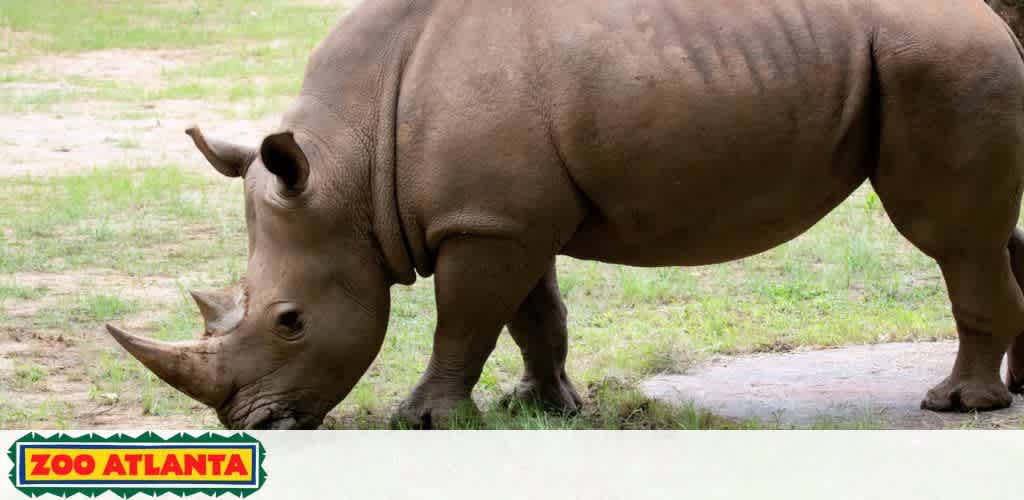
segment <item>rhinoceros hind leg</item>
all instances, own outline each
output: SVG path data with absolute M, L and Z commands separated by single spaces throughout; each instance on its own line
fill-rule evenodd
M 1017 394 L 1024 394 L 1024 332 L 1020 332 L 1007 352 L 1008 371 L 1006 384 L 1011 392 Z M 1024 233 L 1019 229 L 1015 229 L 1009 244 L 1011 263 L 1014 275 L 1019 286 L 1024 290 Z
M 507 407 L 514 399 L 539 404 L 543 409 L 566 413 L 577 412 L 583 401 L 565 372 L 565 362 L 568 350 L 568 335 L 566 323 L 567 311 L 559 292 L 555 265 L 553 261 L 548 271 L 523 302 L 507 327 L 521 351 L 524 363 L 524 375 L 511 394 L 507 395 L 503 402 Z
M 1013 398 L 998 373 L 1004 353 L 1024 327 L 1024 296 L 1011 268 L 1009 245 L 1020 212 L 1022 167 L 1019 161 L 1024 155 L 1024 135 L 1019 118 L 1020 96 L 1024 91 L 1024 65 L 1008 37 L 1002 33 L 984 33 L 963 49 L 982 54 L 972 71 L 963 71 L 941 50 L 904 51 L 892 57 L 878 60 L 879 87 L 885 92 L 880 96 L 878 118 L 878 164 L 870 178 L 892 222 L 915 246 L 938 262 L 946 283 L 961 346 L 950 376 L 927 393 L 921 407 L 943 411 L 990 410 L 1009 406 Z M 898 42 L 899 34 L 880 34 L 879 48 Z M 921 75 L 944 74 L 950 78 L 930 78 L 924 84 Z
M 426 370 L 410 396 L 401 403 L 391 425 L 412 428 L 446 428 L 458 423 L 453 420 L 476 412 L 471 397 L 472 389 L 478 381 L 485 363 L 495 346 L 502 327 L 513 318 L 519 306 L 545 272 L 552 255 L 534 255 L 517 241 L 488 237 L 460 236 L 442 240 L 438 254 L 435 275 L 435 291 L 437 306 L 437 323 L 432 354 Z

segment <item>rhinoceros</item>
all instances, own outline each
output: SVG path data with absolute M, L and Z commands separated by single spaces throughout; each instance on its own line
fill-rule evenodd
M 1024 16 L 1021 15 L 1024 13 L 1024 0 L 986 0 L 986 2 L 1009 26 L 1014 33 L 1019 38 L 1024 36 Z
M 317 47 L 308 62 L 301 92 L 275 131 L 256 146 L 231 144 L 188 130 L 196 146 L 219 173 L 243 179 L 249 253 L 245 278 L 233 289 L 195 294 L 207 328 L 199 340 L 165 344 L 109 327 L 117 342 L 166 382 L 214 409 L 228 428 L 313 428 L 346 395 L 378 354 L 388 323 L 391 287 L 433 275 L 438 309 L 432 356 L 422 378 L 397 410 L 397 421 L 417 427 L 444 426 L 457 407 L 466 404 L 502 329 L 506 326 L 523 353 L 525 372 L 513 393 L 555 410 L 575 411 L 582 401 L 566 372 L 566 310 L 557 288 L 556 255 L 634 266 L 696 266 L 744 258 L 782 244 L 810 228 L 868 179 L 897 229 L 938 264 L 946 281 L 961 345 L 950 376 L 926 393 L 921 407 L 942 412 L 1006 408 L 1024 387 L 1024 233 L 1017 230 L 1024 159 L 1024 70 L 1019 43 L 1003 21 L 980 0 L 641 0 L 594 2 L 582 0 L 379 0 L 360 4 Z M 1001 380 L 1000 362 L 1008 351 L 1008 380 Z

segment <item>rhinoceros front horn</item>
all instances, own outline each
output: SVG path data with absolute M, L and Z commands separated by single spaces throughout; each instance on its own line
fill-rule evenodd
M 173 343 L 157 341 L 130 334 L 111 325 L 107 325 L 108 331 L 119 344 L 161 379 L 177 389 L 200 402 L 215 408 L 221 406 L 230 394 L 232 389 L 232 383 L 222 363 L 222 349 L 224 337 L 211 337 L 196 341 L 188 341 Z

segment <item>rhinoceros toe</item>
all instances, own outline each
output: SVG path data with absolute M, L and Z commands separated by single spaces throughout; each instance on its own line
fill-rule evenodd
M 985 382 L 969 380 L 958 380 L 951 377 L 929 390 L 921 404 L 922 409 L 945 412 L 952 411 L 962 412 L 996 410 L 1011 407 L 1013 397 L 1007 387 L 1000 382 Z

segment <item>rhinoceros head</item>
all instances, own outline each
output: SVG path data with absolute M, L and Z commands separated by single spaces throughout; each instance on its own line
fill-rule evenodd
M 187 131 L 203 154 L 222 175 L 244 178 L 246 215 L 249 238 L 249 259 L 245 278 L 236 286 L 216 292 L 192 292 L 205 322 L 205 331 L 198 340 L 175 343 L 160 342 L 136 336 L 108 325 L 108 330 L 124 348 L 167 383 L 216 410 L 222 423 L 229 428 L 316 428 L 328 411 L 344 398 L 378 353 L 386 330 L 389 304 L 389 282 L 374 246 L 369 225 L 360 218 L 359 200 L 346 200 L 338 182 L 316 166 L 338 156 L 311 136 L 288 131 L 267 136 L 258 150 L 206 139 L 196 127 Z

